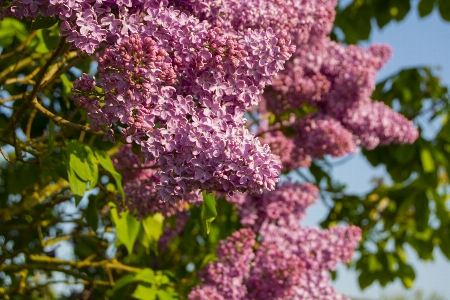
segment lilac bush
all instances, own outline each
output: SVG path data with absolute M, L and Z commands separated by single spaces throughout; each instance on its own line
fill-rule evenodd
M 279 182 L 281 173 L 309 166 L 314 158 L 319 159 L 326 155 L 337 157 L 356 152 L 359 146 L 372 149 L 379 145 L 411 143 L 418 138 L 417 128 L 407 119 L 384 104 L 370 99 L 375 87 L 376 73 L 391 56 L 392 50 L 387 45 L 375 45 L 364 49 L 357 46 L 345 46 L 330 40 L 337 1 L 319 0 L 218 0 L 122 1 L 14 0 L 0 12 L 3 17 L 34 19 L 41 16 L 59 19 L 61 33 L 79 52 L 94 56 L 98 62 L 98 79 L 84 74 L 74 82 L 71 99 L 86 111 L 92 129 L 103 133 L 105 140 L 114 141 L 118 138 L 125 143 L 113 160 L 116 168 L 122 173 L 126 200 L 115 199 L 120 210 L 128 210 L 139 218 L 159 212 L 166 218 L 175 216 L 178 222 L 174 228 L 166 227 L 159 244 L 162 249 L 182 230 L 189 217 L 189 207 L 202 203 L 201 192 L 217 192 L 235 206 L 243 228 L 221 242 L 217 250 L 217 261 L 210 263 L 200 272 L 201 284 L 189 294 L 189 299 L 345 299 L 330 286 L 329 272 L 340 262 L 348 263 L 361 237 L 361 230 L 353 226 L 324 229 L 306 228 L 298 224 L 318 195 L 318 188 L 309 183 Z

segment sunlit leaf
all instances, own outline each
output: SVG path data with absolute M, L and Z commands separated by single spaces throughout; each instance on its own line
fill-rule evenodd
M 206 229 L 206 233 L 209 234 L 210 232 L 210 225 L 213 220 L 217 217 L 217 213 L 215 205 L 215 198 L 214 193 L 206 193 L 206 191 L 202 192 L 204 203 L 203 201 L 201 215 L 203 227 L 204 225 Z

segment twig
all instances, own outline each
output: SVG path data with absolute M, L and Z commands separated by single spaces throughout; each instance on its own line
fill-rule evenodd
M 26 132 L 26 136 L 29 141 L 31 138 L 31 131 L 32 123 L 34 119 L 37 112 L 36 108 L 35 110 L 34 108 L 30 115 L 27 125 Z
M 4 152 L 3 148 L 0 147 L 0 151 L 2 155 L 7 162 L 12 163 L 12 162 L 9 158 Z
M 17 100 L 22 99 L 24 95 L 24 93 L 20 93 L 22 94 L 13 95 L 8 98 L 0 100 L 0 105 L 2 105 L 8 102 L 14 101 Z
M 98 135 L 105 135 L 105 132 L 101 131 L 96 131 L 92 129 L 89 127 L 82 125 L 73 123 L 59 116 L 55 115 L 51 112 L 46 109 L 38 102 L 36 98 L 35 98 L 30 102 L 34 107 L 34 108 L 41 112 L 42 113 L 46 116 L 52 119 L 59 124 L 62 125 L 81 131 L 83 131 Z
M 30 34 L 22 43 L 17 49 L 8 53 L 1 55 L 0 54 L 0 59 L 2 60 L 22 51 L 31 39 L 36 36 L 37 32 L 36 30 L 30 33 Z
M 61 52 L 63 50 L 65 42 L 65 37 L 61 37 L 53 52 L 45 64 L 40 71 L 38 77 L 31 93 L 24 98 L 29 101 L 24 101 L 17 111 L 15 113 L 13 119 L 19 122 L 23 115 L 28 109 L 29 105 L 30 104 L 26 102 L 30 102 L 35 99 L 40 85 L 45 76 L 47 70 L 51 64 Z M 7 133 L 15 130 L 15 121 L 9 123 L 4 130 L 2 136 L 4 137 L 6 132 Z M 27 65 L 34 61 L 36 58 L 32 55 L 20 62 Z M 10 70 L 6 70 L 0 74 L 0 83 L 2 80 L 2 78 L 5 78 L 6 74 L 13 71 L 14 69 Z M 38 56 L 45 59 L 48 55 Z
M 41 90 L 44 89 L 52 82 L 57 78 L 58 78 L 63 74 L 70 70 L 70 69 L 81 61 L 87 58 L 87 56 L 81 56 L 69 63 L 63 68 L 61 69 L 53 75 L 50 79 L 45 81 L 41 86 Z

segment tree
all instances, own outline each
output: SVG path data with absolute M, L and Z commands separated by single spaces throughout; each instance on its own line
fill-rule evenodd
M 317 183 L 326 178 L 327 185 L 325 189 L 331 191 L 332 207 L 327 218 L 321 225 L 326 227 L 341 221 L 350 222 L 363 229 L 363 237 L 359 249 L 360 257 L 356 263 L 356 269 L 360 271 L 359 282 L 363 289 L 377 280 L 383 286 L 399 277 L 407 288 L 412 286 L 415 276 L 414 270 L 404 255 L 405 246 L 409 246 L 417 252 L 419 258 L 425 260 L 433 260 L 433 252 L 436 246 L 449 259 L 450 250 L 448 242 L 449 226 L 449 212 L 447 190 L 448 178 L 448 133 L 449 92 L 447 87 L 441 84 L 439 78 L 430 67 L 425 66 L 402 70 L 378 83 L 372 97 L 392 106 L 395 101 L 399 106 L 398 111 L 411 120 L 416 120 L 427 115 L 429 121 L 441 118 L 442 126 L 432 140 L 421 137 L 412 145 L 389 145 L 371 150 L 363 149 L 362 153 L 373 166 L 384 165 L 394 184 L 390 186 L 381 180 L 376 187 L 365 195 L 350 195 L 332 187 L 339 185 L 328 176 L 330 167 L 322 164 L 322 170 L 315 174 Z M 353 1 L 344 8 L 338 9 L 334 31 L 341 42 L 353 43 L 368 39 L 373 23 L 382 28 L 393 21 L 401 21 L 414 7 L 422 18 L 428 15 L 436 8 L 443 20 L 450 21 L 448 1 L 430 1 L 422 0 L 415 8 L 411 1 Z M 378 250 L 369 252 L 369 244 Z M 422 132 L 420 123 L 415 122 Z
M 443 197 L 435 186 L 380 187 L 369 195 L 371 202 L 344 194 L 323 169 L 327 155 L 342 156 L 361 147 L 372 150 L 366 154 L 374 164 L 385 162 L 375 154 L 379 145 L 414 143 L 419 131 L 406 117 L 370 97 L 375 88 L 374 76 L 391 54 L 388 46 L 346 46 L 330 39 L 336 4 L 331 1 L 284 2 L 258 1 L 152 1 L 85 2 L 16 0 L 2 3 L 0 82 L 2 89 L 1 132 L 3 162 L 0 199 L 1 295 L 13 299 L 52 297 L 50 283 L 83 284 L 83 291 L 74 291 L 72 296 L 84 299 L 172 299 L 220 299 L 343 298 L 329 284 L 329 272 L 339 262 L 349 262 L 360 238 L 366 241 L 380 216 L 389 221 L 393 193 L 413 197 L 425 190 Z M 332 227 L 322 230 L 301 227 L 298 222 L 318 196 L 319 189 L 310 182 L 299 183 L 288 179 L 302 167 L 309 167 L 322 191 L 340 192 L 325 226 L 344 219 L 350 227 Z M 374 92 L 383 99 L 397 99 L 404 76 L 414 76 L 422 96 L 437 99 L 435 104 L 445 103 L 447 92 L 428 69 L 401 72 L 388 93 L 381 83 Z M 384 257 L 399 266 L 392 273 L 408 285 L 414 273 L 399 251 Z M 439 170 L 428 145 L 419 150 L 422 166 L 404 162 L 413 171 L 422 167 L 427 174 Z M 361 245 L 362 286 L 380 277 L 362 264 L 366 259 L 384 264 L 384 258 L 366 252 Z M 419 224 L 411 230 L 424 236 L 428 229 L 424 202 L 421 217 L 405 208 L 405 217 Z M 411 110 L 400 111 L 413 119 L 423 106 L 411 101 Z M 72 249 L 70 257 L 63 257 L 60 248 Z M 359 205 L 372 209 L 359 215 Z M 389 159 L 405 158 L 393 151 Z M 408 174 L 399 174 L 400 181 L 408 180 Z M 337 25 L 342 18 L 346 14 L 338 12 Z

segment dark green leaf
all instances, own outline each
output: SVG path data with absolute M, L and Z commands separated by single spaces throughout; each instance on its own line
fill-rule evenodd
M 101 166 L 112 175 L 116 182 L 118 190 L 123 199 L 124 200 L 125 200 L 125 196 L 122 184 L 122 178 L 120 174 L 116 171 L 112 162 L 110 158 L 105 151 L 101 151 L 97 150 L 99 151 L 95 151 L 95 155 L 97 158 Z
M 418 6 L 418 9 L 420 17 L 424 17 L 430 14 L 432 11 L 434 7 L 434 0 L 421 0 Z
M 111 292 L 112 296 L 110 296 L 110 300 L 121 300 L 126 299 L 127 293 L 127 288 L 131 283 L 135 282 L 134 277 L 135 279 L 135 274 L 131 273 L 122 277 L 118 280 L 115 283 L 114 287 Z
M 359 276 L 358 278 L 358 282 L 361 289 L 362 290 L 363 290 L 374 282 L 375 278 L 376 278 L 374 274 L 366 271 L 362 271 Z
M 415 277 L 415 273 L 411 266 L 406 264 L 401 264 L 399 268 L 399 274 L 401 279 L 404 286 L 409 289 L 410 288 L 413 286 Z
M 439 12 L 441 16 L 445 21 L 449 21 L 450 23 L 450 1 L 448 0 L 439 0 L 438 4 L 439 8 Z
M 56 24 L 58 21 L 58 19 L 53 17 L 43 17 L 43 16 L 39 14 L 33 22 L 30 29 L 32 31 L 45 28 L 49 28 Z

